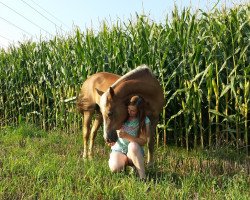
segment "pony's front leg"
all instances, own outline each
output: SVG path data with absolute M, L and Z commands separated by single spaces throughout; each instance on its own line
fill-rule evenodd
M 91 120 L 93 113 L 93 111 L 84 111 L 83 116 L 83 158 L 87 158 L 88 152 L 87 153 L 88 147 L 87 149 L 88 143 L 90 132 L 90 126 Z
M 93 154 L 93 149 L 94 143 L 95 137 L 96 139 L 97 132 L 103 120 L 102 115 L 101 113 L 97 113 L 95 119 L 95 120 L 92 127 L 91 132 L 90 139 L 89 150 L 88 154 L 89 158 L 92 158 Z

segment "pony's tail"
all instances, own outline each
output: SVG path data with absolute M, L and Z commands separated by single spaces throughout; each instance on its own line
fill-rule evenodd
M 80 112 L 82 115 L 84 111 L 83 106 L 83 94 L 81 93 L 77 96 L 76 101 L 76 105 L 78 112 Z

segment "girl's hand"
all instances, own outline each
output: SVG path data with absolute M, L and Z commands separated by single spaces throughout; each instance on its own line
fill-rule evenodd
M 127 138 L 128 134 L 125 132 L 121 130 L 118 130 L 117 133 L 118 137 L 121 138 Z

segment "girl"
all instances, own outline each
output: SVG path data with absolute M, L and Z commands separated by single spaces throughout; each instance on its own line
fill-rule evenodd
M 142 147 L 147 143 L 147 139 L 150 133 L 150 122 L 149 118 L 145 114 L 144 105 L 144 101 L 141 97 L 137 96 L 133 96 L 130 100 L 128 107 L 128 119 L 125 121 L 120 130 L 117 130 L 118 138 L 117 142 L 111 145 L 110 143 L 112 151 L 110 155 L 109 162 L 109 167 L 112 172 L 119 172 L 123 170 L 127 165 L 133 166 L 137 169 L 140 179 L 146 180 L 144 161 L 144 152 Z

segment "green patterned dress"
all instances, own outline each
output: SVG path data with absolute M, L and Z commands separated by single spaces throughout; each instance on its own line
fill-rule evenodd
M 134 118 L 136 119 L 128 120 L 122 125 L 122 126 L 120 130 L 125 132 L 135 137 L 138 135 L 139 127 L 139 122 L 138 118 Z M 127 139 L 122 138 L 118 138 L 117 142 L 111 147 L 112 151 L 116 152 L 120 152 L 124 154 L 127 154 L 128 150 L 128 146 L 129 142 Z M 148 117 L 145 118 L 145 123 L 146 125 L 150 123 L 150 121 Z M 143 148 L 141 147 L 142 148 L 142 152 L 143 152 Z

